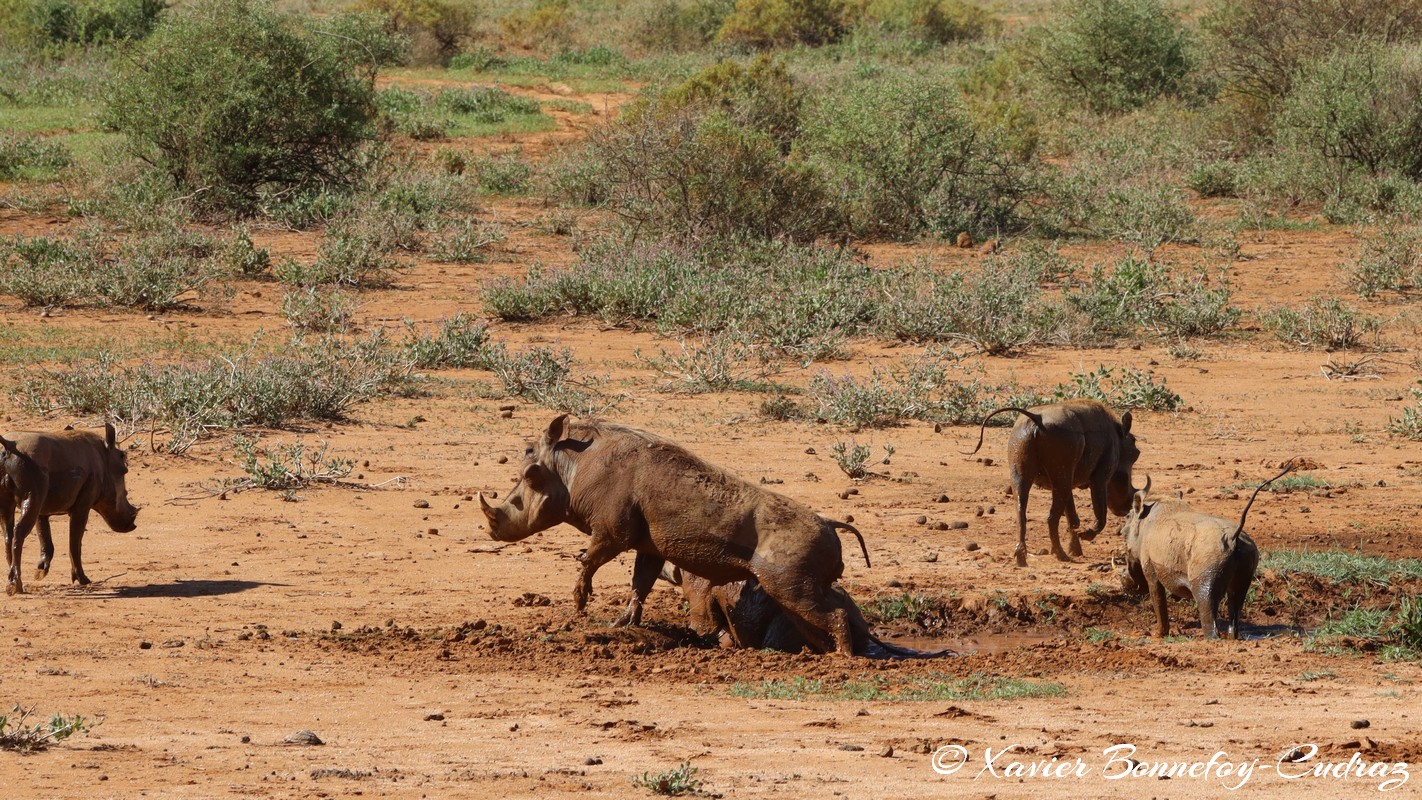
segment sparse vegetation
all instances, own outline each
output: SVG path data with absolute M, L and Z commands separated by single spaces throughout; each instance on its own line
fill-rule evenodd
M 1073 373 L 1071 385 L 1059 385 L 1054 392 L 1056 400 L 1084 398 L 1098 400 L 1116 409 L 1141 409 L 1155 411 L 1175 411 L 1183 407 L 1183 399 L 1167 387 L 1163 379 L 1158 384 L 1150 374 L 1136 368 L 1121 368 L 1120 376 L 1116 377 L 1115 371 L 1100 364 L 1095 371 L 1083 373 Z
M 868 445 L 861 444 L 856 441 L 848 442 L 840 441 L 831 445 L 831 454 L 836 464 L 842 472 L 852 479 L 858 480 L 868 476 L 868 462 L 872 451 Z
M 802 700 L 810 697 L 838 700 L 908 701 L 980 700 L 999 700 L 1063 696 L 1066 692 L 1062 684 L 1024 679 L 992 677 L 976 673 L 965 678 L 930 674 L 907 678 L 900 681 L 876 676 L 837 680 L 824 680 L 799 677 L 785 680 L 774 679 L 755 684 L 737 683 L 730 689 L 732 697 Z
M 1282 306 L 1260 314 L 1261 324 L 1283 342 L 1306 347 L 1320 347 L 1332 350 L 1352 349 L 1363 346 L 1365 341 L 1378 335 L 1382 326 L 1382 321 L 1346 305 L 1337 297 L 1314 297 L 1299 309 Z
M 655 795 L 668 796 L 679 796 L 698 792 L 703 782 L 695 777 L 698 770 L 687 762 L 683 763 L 675 768 L 656 773 L 644 773 L 632 781 L 633 787 L 646 789 Z
M 1264 553 L 1260 567 L 1282 574 L 1297 572 L 1315 575 L 1331 583 L 1366 583 L 1381 586 L 1386 586 L 1398 581 L 1422 579 L 1422 559 L 1394 559 L 1378 556 L 1371 556 L 1340 550 L 1314 551 L 1292 550 L 1272 550 Z M 1277 482 L 1266 490 L 1273 490 Z
M 923 595 L 905 592 L 901 594 L 874 598 L 863 604 L 863 610 L 870 621 L 883 623 L 901 620 L 914 620 L 934 607 L 933 599 Z
M 17 704 L 11 708 L 9 714 L 0 715 L 0 750 L 8 750 L 26 753 L 42 750 L 75 734 L 89 731 L 104 720 L 91 720 L 79 715 L 67 716 L 56 714 L 47 722 L 26 724 L 34 712 L 34 706 L 22 707 Z

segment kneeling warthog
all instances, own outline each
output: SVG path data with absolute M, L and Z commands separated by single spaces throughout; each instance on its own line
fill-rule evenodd
M 832 587 L 844 568 L 837 528 L 855 533 L 868 560 L 862 537 L 851 525 L 821 518 L 804 505 L 746 482 L 706 462 L 671 441 L 643 431 L 605 423 L 571 421 L 564 415 L 555 418 L 525 459 L 520 479 L 503 504 L 493 508 L 480 496 L 493 540 L 516 541 L 564 522 L 592 536 L 574 592 L 577 612 L 582 613 L 590 596 L 594 572 L 626 550 L 636 550 L 640 556 L 633 583 L 638 608 L 652 588 L 666 560 L 717 585 L 754 578 L 785 612 L 813 650 L 854 654 L 850 609 Z
M 1080 523 L 1073 496 L 1073 488 L 1089 488 L 1095 522 L 1091 531 L 1082 531 L 1079 536 L 1091 542 L 1105 527 L 1107 509 L 1119 517 L 1127 515 L 1133 493 L 1132 470 L 1140 454 L 1131 430 L 1132 416 L 1129 410 L 1118 419 L 1110 409 L 1096 400 L 1081 399 L 1030 408 L 1005 407 L 993 411 L 982 420 L 978 445 L 968 456 L 982 447 L 984 429 L 988 420 L 1004 411 L 1016 411 L 1022 415 L 1013 428 L 1009 442 L 1009 473 L 1016 496 L 1019 540 L 1015 550 L 1016 566 L 1026 567 L 1026 518 L 1028 494 L 1033 485 L 1052 491 L 1052 505 L 1047 519 L 1052 553 L 1061 561 L 1071 560 L 1059 541 L 1059 521 L 1064 512 L 1069 524 L 1070 557 L 1083 555 L 1078 532 Z
M 128 471 L 126 451 L 117 446 L 114 426 L 106 425 L 103 438 L 91 431 L 17 432 L 0 435 L 0 516 L 3 520 L 9 577 L 6 591 L 12 595 L 25 591 L 20 575 L 23 542 L 33 528 L 38 527 L 42 551 L 36 581 L 46 576 L 55 551 L 48 517 L 69 514 L 69 547 L 72 580 L 84 586 L 91 582 L 82 568 L 81 545 L 90 510 L 97 511 L 113 531 L 124 533 L 135 530 L 138 510 L 129 503 L 124 479 Z M 20 513 L 18 520 L 14 517 L 17 505 Z
M 1293 469 L 1292 463 L 1280 473 L 1257 487 L 1237 522 L 1196 511 L 1180 498 L 1149 500 L 1150 481 L 1133 497 L 1131 509 L 1123 526 L 1127 555 L 1127 575 L 1134 591 L 1148 591 L 1157 617 L 1156 636 L 1166 637 L 1169 627 L 1167 595 L 1194 598 L 1205 637 L 1217 638 L 1216 619 L 1221 599 L 1227 599 L 1229 639 L 1237 638 L 1240 613 L 1259 562 L 1258 547 L 1243 529 L 1247 514 L 1259 491 Z

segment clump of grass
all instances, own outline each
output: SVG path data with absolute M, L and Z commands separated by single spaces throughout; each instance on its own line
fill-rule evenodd
M 328 333 L 345 331 L 352 325 L 355 299 L 346 291 L 337 286 L 324 285 L 299 287 L 285 293 L 282 301 L 281 314 L 291 326 L 301 331 Z
M 326 339 L 295 344 L 274 352 L 263 352 L 252 346 L 202 361 L 166 364 L 123 365 L 107 354 L 66 369 L 37 371 L 22 384 L 18 395 L 23 406 L 33 412 L 102 416 L 167 437 L 162 448 L 175 453 L 182 452 L 214 430 L 250 427 L 282 427 L 296 420 L 338 420 L 354 405 L 405 385 L 412 367 L 403 354 L 388 346 L 382 333 L 357 340 Z
M 1263 489 L 1268 492 L 1286 494 L 1296 492 L 1306 492 L 1325 491 L 1332 488 L 1335 484 L 1307 473 L 1294 473 L 1278 479 Z M 1252 491 L 1258 484 L 1245 482 L 1233 485 L 1228 489 L 1232 491 L 1247 490 Z
M 1124 409 L 1140 409 L 1158 411 L 1173 411 L 1183 407 L 1183 399 L 1166 386 L 1163 378 L 1159 384 L 1149 373 L 1133 368 L 1123 368 L 1118 378 L 1113 370 L 1099 364 L 1095 372 L 1071 373 L 1071 385 L 1059 384 L 1053 393 L 1057 401 L 1080 398 L 1095 399 L 1115 408 Z
M 1269 550 L 1263 556 L 1260 567 L 1281 574 L 1295 572 L 1314 575 L 1330 583 L 1363 583 L 1386 587 L 1397 581 L 1422 579 L 1422 559 L 1392 559 L 1337 550 L 1323 551 L 1285 550 Z
M 863 610 L 871 620 L 882 623 L 900 620 L 916 620 L 921 615 L 932 610 L 934 603 L 933 599 L 928 596 L 907 592 L 901 594 L 873 598 L 863 605 Z
M 700 789 L 703 782 L 695 777 L 698 770 L 686 761 L 678 767 L 655 773 L 644 772 L 641 776 L 632 780 L 632 785 L 636 788 L 644 788 L 656 795 L 669 796 L 678 796 L 695 793 Z
M 1305 347 L 1321 347 L 1332 350 L 1357 348 L 1369 337 L 1376 339 L 1382 327 L 1382 321 L 1343 304 L 1338 298 L 1320 296 L 1312 299 L 1299 309 L 1281 307 L 1260 314 L 1260 323 L 1283 342 Z
M 1063 696 L 1067 690 L 1059 683 L 1023 679 L 990 677 L 979 672 L 962 678 L 938 674 L 915 676 L 896 681 L 879 676 L 834 680 L 809 679 L 801 677 L 765 680 L 758 684 L 736 683 L 729 691 L 735 697 L 800 700 L 812 697 L 843 700 L 910 701 L 977 700 L 996 700 Z
M 1422 230 L 1410 226 L 1386 225 L 1374 235 L 1364 234 L 1361 251 L 1357 257 L 1345 265 L 1349 283 L 1361 297 L 1371 299 L 1386 291 L 1404 293 L 1417 287 L 1422 278 Z
M 867 466 L 872 449 L 867 445 L 862 445 L 855 441 L 847 443 L 841 440 L 831 446 L 831 453 L 837 466 L 849 477 L 856 480 L 866 477 L 868 473 Z
M 47 722 L 26 724 L 34 712 L 34 706 L 24 708 L 17 704 L 11 708 L 9 714 L 0 715 L 0 749 L 27 753 L 42 750 L 77 733 L 87 732 L 102 723 L 102 719 L 91 720 L 79 715 L 67 716 L 56 714 Z
M 420 335 L 415 331 L 413 323 L 407 323 L 409 335 L 404 344 L 405 350 L 415 367 L 423 369 L 448 368 L 492 369 L 495 358 L 504 354 L 500 347 L 490 339 L 487 326 L 472 315 L 461 313 L 441 321 L 438 331 L 431 335 Z
M 461 219 L 444 226 L 433 236 L 429 246 L 430 257 L 435 261 L 457 263 L 475 263 L 487 261 L 489 250 L 507 239 L 507 232 L 503 227 L 492 223 L 475 223 L 467 219 Z
M 1422 388 L 1415 387 L 1409 390 L 1416 404 L 1403 409 L 1400 417 L 1389 417 L 1388 430 L 1390 434 L 1414 441 L 1422 441 Z
M 350 474 L 355 464 L 355 459 L 329 457 L 329 442 L 322 441 L 318 447 L 309 448 L 301 441 L 272 447 L 260 446 L 260 437 L 239 435 L 233 438 L 233 447 L 239 463 L 247 477 L 223 481 L 220 489 L 226 492 L 237 492 L 249 489 L 258 489 L 282 492 L 292 500 L 296 490 L 316 484 L 335 484 Z
M 769 349 L 748 340 L 744 333 L 733 327 L 707 336 L 699 343 L 690 343 L 684 338 L 678 342 L 680 353 L 672 353 L 661 347 L 657 356 L 644 357 L 639 350 L 634 355 L 664 377 L 660 388 L 691 393 L 757 389 L 764 380 L 780 371 L 780 364 Z
M 495 195 L 520 195 L 528 193 L 532 188 L 533 167 L 518 154 L 480 157 L 472 163 L 481 193 Z
M 500 344 L 492 348 L 487 358 L 488 367 L 502 383 L 507 394 L 524 398 L 553 409 L 572 413 L 584 417 L 597 416 L 613 407 L 619 399 L 605 395 L 584 382 L 572 378 L 574 357 L 570 349 L 556 351 L 548 347 L 534 347 L 512 352 Z
M 0 134 L 0 180 L 8 180 L 43 177 L 69 166 L 74 158 L 64 143 L 45 137 L 7 134 Z

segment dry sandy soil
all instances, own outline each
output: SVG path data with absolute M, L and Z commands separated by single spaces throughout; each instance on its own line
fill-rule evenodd
M 553 413 L 524 403 L 507 419 L 476 388 L 487 373 L 443 371 L 430 396 L 361 405 L 347 423 L 269 434 L 270 441 L 329 441 L 334 454 L 358 459 L 358 482 L 384 488 L 311 488 L 292 503 L 260 491 L 183 501 L 217 480 L 240 476 L 226 436 L 202 443 L 182 457 L 151 453 L 135 439 L 129 493 L 144 509 L 135 534 L 111 534 L 95 519 L 84 552 L 93 587 L 69 587 L 63 544 L 50 578 L 0 602 L 0 702 L 104 719 L 96 728 L 37 755 L 0 754 L 0 785 L 14 797 L 495 797 L 535 795 L 650 796 L 632 780 L 690 761 L 708 797 L 1202 797 L 1223 795 L 1240 777 L 1123 778 L 1105 748 L 1131 743 L 1140 762 L 1258 761 L 1245 790 L 1263 796 L 1373 796 L 1384 777 L 1286 777 L 1320 763 L 1422 762 L 1417 664 L 1307 651 L 1300 630 L 1362 599 L 1382 606 L 1403 589 L 1329 586 L 1303 577 L 1264 574 L 1247 614 L 1251 639 L 1203 642 L 1189 602 L 1170 609 L 1185 638 L 1148 640 L 1146 602 L 1120 594 L 1108 563 L 1118 544 L 1115 521 L 1076 564 L 1034 555 L 1025 570 L 1012 566 L 1013 523 L 1002 460 L 1007 431 L 992 428 L 980 457 L 963 457 L 977 431 L 919 423 L 855 434 L 812 423 L 768 423 L 755 414 L 764 394 L 685 395 L 652 391 L 658 377 L 632 354 L 667 344 L 654 336 L 572 319 L 537 325 L 495 325 L 499 338 L 564 346 L 624 398 L 611 417 L 676 438 L 704 456 L 838 518 L 853 514 L 875 557 L 870 569 L 847 546 L 845 586 L 861 603 L 906 592 L 943 599 L 931 614 L 880 631 L 916 644 L 957 647 L 961 657 L 906 663 L 721 650 L 692 636 L 673 588 L 653 592 L 644 631 L 608 628 L 627 595 L 630 555 L 601 570 L 589 616 L 572 620 L 571 591 L 584 536 L 564 526 L 508 547 L 489 541 L 472 492 L 508 489 L 525 440 L 543 429 Z M 1050 386 L 1096 364 L 1148 367 L 1188 401 L 1187 412 L 1137 414 L 1141 463 L 1161 490 L 1185 490 L 1201 509 L 1234 517 L 1244 499 L 1223 488 L 1268 477 L 1290 455 L 1317 461 L 1313 473 L 1345 490 L 1260 496 L 1250 526 L 1262 548 L 1345 549 L 1395 557 L 1420 557 L 1418 447 L 1385 434 L 1418 376 L 1415 305 L 1371 306 L 1392 319 L 1376 377 L 1346 382 L 1323 377 L 1327 353 L 1283 349 L 1258 329 L 1199 344 L 1201 359 L 1181 362 L 1157 346 L 1086 351 L 1051 348 L 983 362 L 989 377 Z M 571 239 L 540 235 L 528 222 L 545 210 L 535 201 L 495 201 L 484 216 L 510 225 L 511 237 L 492 265 L 419 264 L 396 289 L 364 294 L 361 318 L 367 326 L 409 318 L 424 326 L 460 311 L 479 311 L 478 288 L 491 277 L 573 260 Z M 46 318 L 0 298 L 7 338 L 175 342 L 183 337 L 234 342 L 283 328 L 276 286 L 244 284 L 230 310 L 163 316 L 64 310 Z M 1338 266 L 1355 248 L 1349 230 L 1247 234 L 1230 279 L 1245 310 L 1345 290 Z M 1000 700 L 770 699 L 731 692 L 772 680 L 877 683 L 886 690 L 977 675 L 1057 683 L 1061 697 Z M 852 486 L 829 457 L 830 444 L 853 437 L 897 449 L 884 474 Z M 859 340 L 846 361 L 813 368 L 862 374 L 917 351 Z M 258 231 L 275 255 L 311 256 L 317 235 Z M 1084 765 L 1078 778 L 1003 776 L 1008 762 Z M 58 230 L 65 220 L 1 212 L 0 234 Z M 27 416 L 8 398 L 6 429 L 56 428 L 75 420 Z M 946 744 L 964 747 L 970 761 L 951 776 L 932 770 L 933 754 Z M 1045 495 L 1032 498 L 1029 547 L 1045 547 Z M 1310 742 L 1321 749 L 1310 763 L 1277 767 L 1281 755 Z M 953 266 L 979 256 L 949 248 L 918 248 Z M 546 136 L 469 145 L 536 150 Z M 324 746 L 282 744 L 302 728 L 316 732 Z M 918 515 L 968 527 L 938 532 L 916 522 Z M 887 264 L 906 248 L 876 247 L 871 257 Z M 779 379 L 804 384 L 811 372 L 791 370 Z M 988 772 L 985 758 L 1015 744 Z M 1416 793 L 1422 776 L 1394 792 Z

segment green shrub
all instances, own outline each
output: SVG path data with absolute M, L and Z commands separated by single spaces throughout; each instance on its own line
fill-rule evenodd
M 415 64 L 447 63 L 471 37 L 474 31 L 474 16 L 469 4 L 455 0 L 358 0 L 354 7 L 358 10 L 372 12 L 381 15 L 390 31 L 409 41 L 409 49 Z
M 1280 307 L 1260 314 L 1260 323 L 1283 342 L 1308 347 L 1322 347 L 1330 350 L 1355 348 L 1362 345 L 1366 337 L 1376 337 L 1381 328 L 1381 320 L 1361 313 L 1345 305 L 1336 297 L 1315 297 L 1299 309 Z
M 1186 176 L 1186 184 L 1203 198 L 1230 197 L 1238 196 L 1239 189 L 1235 165 L 1226 161 L 1212 161 L 1199 165 Z
M 724 60 L 704 69 L 663 93 L 658 108 L 664 112 L 691 107 L 719 110 L 731 115 L 744 124 L 771 135 L 784 153 L 788 153 L 800 132 L 802 107 L 804 103 L 803 90 L 790 74 L 783 60 L 762 54 L 746 64 L 735 60 Z M 650 109 L 645 104 L 632 110 L 633 114 Z
M 999 27 L 997 20 L 980 6 L 961 0 L 862 0 L 856 18 L 859 23 L 876 24 L 889 31 L 908 35 L 920 41 L 940 46 L 955 41 L 979 38 Z
M 1141 370 L 1133 368 L 1123 368 L 1118 378 L 1113 370 L 1100 364 L 1094 372 L 1071 373 L 1071 385 L 1058 385 L 1053 395 L 1057 401 L 1083 398 L 1096 400 L 1118 409 L 1142 409 L 1156 411 L 1174 411 L 1183 407 L 1183 399 L 1167 387 L 1163 378 L 1158 385 L 1152 376 Z
M 300 331 L 324 333 L 342 332 L 348 329 L 353 322 L 354 299 L 345 291 L 337 286 L 322 285 L 318 286 L 300 286 L 286 292 L 283 297 L 281 311 L 288 324 Z
M 0 24 L 0 31 L 12 45 L 42 49 L 61 49 L 72 45 L 83 46 L 101 45 L 144 38 L 153 31 L 168 4 L 162 0 L 15 0 L 0 5 L 0 13 L 6 17 Z
M 734 6 L 734 0 L 652 0 L 639 9 L 640 13 L 633 18 L 630 37 L 636 46 L 649 53 L 679 53 L 702 48 L 711 42 Z
M 844 0 L 736 0 L 734 9 L 726 18 L 717 35 L 717 40 L 724 43 L 758 48 L 787 46 L 799 44 L 815 46 L 832 42 L 840 37 L 848 28 L 850 8 Z
M 415 333 L 413 324 L 407 323 L 410 335 L 403 345 L 415 367 L 423 369 L 448 368 L 464 368 L 491 369 L 495 359 L 504 353 L 490 340 L 487 326 L 470 315 L 462 313 L 442 321 L 436 335 L 422 336 Z
M 473 167 L 480 193 L 495 195 L 520 195 L 528 193 L 532 188 L 532 179 L 533 171 L 531 165 L 516 153 L 502 155 L 478 157 L 473 163 Z
M 256 247 L 251 238 L 250 231 L 246 225 L 239 225 L 233 232 L 232 236 L 221 249 L 220 257 L 229 273 L 250 279 L 261 277 L 269 273 L 271 269 L 271 258 L 269 249 Z
M 1043 31 L 1035 63 L 1045 80 L 1084 102 L 1097 113 L 1124 111 L 1137 108 L 1162 95 L 1174 95 L 1183 91 L 1192 66 L 1189 41 L 1174 12 L 1161 0 L 1066 0 L 1060 8 L 1060 18 Z
M 253 348 L 226 353 L 208 360 L 187 363 L 122 365 L 107 356 L 56 371 L 39 370 L 27 377 L 18 394 L 23 406 L 33 412 L 94 415 L 122 419 L 142 428 L 152 427 L 167 436 L 165 447 L 171 452 L 181 452 L 214 430 L 250 427 L 282 427 L 296 420 L 338 420 L 354 405 L 401 386 L 408 377 L 411 367 L 379 336 L 353 341 L 329 339 L 294 345 L 276 353 L 262 353 Z
M 567 412 L 586 417 L 599 415 L 615 405 L 618 399 L 605 396 L 572 377 L 574 358 L 570 350 L 557 351 L 547 347 L 536 347 L 510 352 L 500 344 L 491 349 L 487 357 L 488 368 L 498 377 L 509 395 L 523 398 L 555 410 Z
M 974 274 L 953 272 L 942 274 L 925 269 L 904 271 L 893 275 L 885 286 L 883 302 L 878 311 L 877 327 L 880 331 L 898 338 L 925 341 L 964 341 L 983 353 L 998 355 L 1008 353 L 1042 339 L 1049 333 L 1051 318 L 1040 284 L 1050 278 L 1041 271 L 1042 264 L 1027 259 L 995 257 Z
M 1358 257 L 1345 265 L 1350 285 L 1363 297 L 1371 299 L 1385 291 L 1408 292 L 1422 284 L 1422 230 L 1414 226 L 1385 223 L 1376 234 L 1363 234 L 1361 251 Z
M 254 211 L 263 192 L 312 190 L 318 187 L 347 185 L 361 172 L 361 146 L 375 137 L 374 65 L 368 48 L 353 46 L 347 37 L 324 36 L 321 23 L 278 12 L 268 0 L 204 0 L 170 18 L 136 48 L 131 59 L 122 60 L 108 89 L 104 123 L 127 136 L 134 152 L 160 170 L 205 208 L 243 212 Z
M 491 223 L 475 223 L 467 219 L 461 219 L 452 223 L 446 224 L 434 237 L 429 248 L 429 256 L 435 261 L 458 263 L 474 263 L 488 260 L 488 252 L 490 248 L 504 241 L 507 235 L 501 226 Z
M 9 180 L 40 177 L 64 168 L 72 164 L 72 155 L 67 147 L 61 142 L 38 136 L 0 134 L 0 180 Z
M 500 18 L 499 23 L 506 38 L 521 46 L 532 49 L 556 50 L 573 47 L 575 37 L 576 21 L 570 0 L 535 0 L 533 6 L 525 11 L 512 12 Z
M 855 230 L 865 236 L 909 238 L 925 232 L 951 238 L 964 230 L 983 237 L 1022 226 L 1019 211 L 1032 191 L 1025 168 L 994 140 L 992 133 L 977 126 L 963 109 L 959 90 L 948 82 L 901 74 L 857 82 L 840 91 L 827 91 L 818 98 L 806 127 L 804 147 L 809 156 L 842 189 Z
M 1289 94 L 1303 65 L 1319 59 L 1341 45 L 1361 40 L 1392 41 L 1414 41 L 1422 31 L 1422 0 L 1230 0 L 1217 2 L 1201 22 L 1211 41 L 1211 66 L 1220 74 L 1229 90 L 1262 101 L 1265 113 L 1272 102 Z
M 1369 175 L 1393 173 L 1414 181 L 1422 178 L 1422 47 L 1361 44 L 1339 50 L 1307 67 L 1299 76 L 1293 90 L 1286 99 L 1280 120 L 1281 134 L 1311 156 Z
M 1415 405 L 1403 409 L 1400 417 L 1396 418 L 1389 416 L 1388 430 L 1390 434 L 1414 441 L 1422 441 L 1422 389 L 1414 387 L 1410 391 Z
M 707 392 L 750 390 L 757 388 L 757 382 L 778 372 L 780 368 L 772 353 L 737 328 L 733 327 L 707 335 L 699 344 L 691 344 L 684 338 L 679 341 L 679 354 L 660 347 L 657 356 L 643 356 L 639 350 L 634 355 L 663 377 L 660 389 L 696 394 Z
M 1230 293 L 1227 285 L 1211 286 L 1206 275 L 1181 276 L 1171 274 L 1164 263 L 1129 256 L 1117 262 L 1109 273 L 1103 264 L 1093 265 L 1090 280 L 1065 295 L 1066 306 L 1087 320 L 1092 334 L 1103 341 L 1134 335 L 1142 328 L 1149 328 L 1172 338 L 1211 335 L 1225 330 L 1236 322 L 1241 312 L 1229 305 Z

